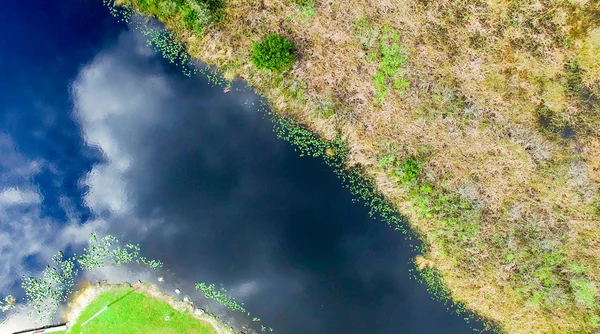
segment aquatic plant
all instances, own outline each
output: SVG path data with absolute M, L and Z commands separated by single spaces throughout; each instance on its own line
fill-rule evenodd
M 84 248 L 83 254 L 65 258 L 64 252 L 60 251 L 52 258 L 54 266 L 48 265 L 39 278 L 31 277 L 24 277 L 21 286 L 25 292 L 27 305 L 32 307 L 42 321 L 46 322 L 50 321 L 55 317 L 59 304 L 67 300 L 68 296 L 73 292 L 75 278 L 80 270 L 85 271 L 109 267 L 119 266 L 131 263 L 138 263 L 154 269 L 162 266 L 161 261 L 150 260 L 140 255 L 140 245 L 130 243 L 120 246 L 118 240 L 114 236 L 108 235 L 98 239 L 96 233 L 92 233 L 88 243 L 88 247 Z M 0 308 L 4 312 L 14 307 L 15 299 L 11 296 L 6 296 Z
M 195 286 L 196 290 L 202 291 L 206 298 L 214 300 L 233 311 L 237 311 L 246 312 L 242 305 L 236 302 L 234 298 L 227 295 L 227 291 L 223 288 L 217 290 L 214 284 L 207 285 L 204 283 L 197 283 Z
M 5 312 L 9 310 L 14 308 L 16 300 L 15 299 L 12 295 L 7 295 L 9 296 L 5 296 L 0 302 L 0 311 Z
M 190 56 L 180 34 L 165 28 L 147 19 L 134 19 L 133 3 L 128 0 L 122 0 L 117 3 L 113 0 L 103 0 L 110 13 L 120 21 L 127 22 L 134 29 L 139 31 L 147 38 L 146 42 L 147 46 L 151 48 L 180 69 L 184 75 L 191 76 L 200 73 L 204 74 L 212 84 L 222 86 L 229 84 L 229 81 L 225 80 L 219 71 L 209 67 L 200 67 Z M 178 2 L 150 0 L 147 5 L 150 11 L 143 12 L 155 16 L 162 20 L 166 16 L 177 15 L 180 11 L 185 12 L 188 18 L 194 17 L 198 20 L 205 21 L 206 25 L 203 29 L 210 25 L 218 22 L 223 18 L 222 9 L 225 3 L 225 0 L 190 0 L 186 2 L 191 7 L 207 7 L 211 12 L 211 19 L 200 19 L 200 15 L 189 9 L 182 9 Z M 196 30 L 199 34 L 201 29 L 197 28 Z
M 291 143 L 301 156 L 309 156 L 324 159 L 325 163 L 330 166 L 341 180 L 344 187 L 348 188 L 354 200 L 362 200 L 369 209 L 369 216 L 378 216 L 397 230 L 409 236 L 405 221 L 387 199 L 377 190 L 373 179 L 367 177 L 362 169 L 358 166 L 348 167 L 346 163 L 349 152 L 346 140 L 340 134 L 332 141 L 324 140 L 311 131 L 300 125 L 276 115 L 271 112 L 275 132 L 278 137 Z
M 115 0 L 102 0 L 104 5 L 108 8 L 111 15 L 118 19 L 118 21 L 123 22 L 130 23 L 132 18 L 135 13 L 131 5 L 125 3 L 118 5 L 115 2 Z

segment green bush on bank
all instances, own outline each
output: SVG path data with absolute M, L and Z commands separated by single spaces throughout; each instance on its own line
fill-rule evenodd
M 275 72 L 282 72 L 288 69 L 296 62 L 297 58 L 295 54 L 294 55 L 295 48 L 292 42 L 280 35 L 276 34 L 269 34 L 264 40 L 253 45 L 253 53 L 251 57 L 253 63 L 257 68 L 269 70 Z

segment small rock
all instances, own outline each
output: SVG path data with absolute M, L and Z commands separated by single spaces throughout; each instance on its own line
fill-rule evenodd
M 178 296 L 181 292 L 180 289 L 176 288 L 175 291 L 175 292 Z
M 158 282 L 164 282 L 164 278 L 162 277 L 158 277 Z
M 140 280 L 138 280 L 137 283 L 140 284 L 143 282 Z
M 188 296 L 184 296 L 183 301 L 186 302 L 190 302 L 190 300 Z
M 204 310 L 200 308 L 196 308 L 194 311 L 194 315 L 201 315 L 205 313 L 205 311 Z

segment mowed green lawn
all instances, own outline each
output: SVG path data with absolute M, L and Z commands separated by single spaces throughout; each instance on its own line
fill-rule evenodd
M 89 304 L 79 317 L 76 323 L 69 329 L 68 333 L 109 333 L 113 334 L 124 333 L 188 333 L 211 334 L 216 333 L 214 327 L 209 323 L 198 320 L 186 313 L 182 313 L 175 310 L 168 304 L 129 289 L 118 289 L 103 293 Z M 114 301 L 118 301 L 110 305 L 108 309 L 82 327 L 83 323 L 104 307 Z M 164 320 L 169 315 L 169 321 Z

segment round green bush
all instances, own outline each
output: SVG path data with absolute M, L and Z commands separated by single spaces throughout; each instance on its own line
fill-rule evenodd
M 294 53 L 295 48 L 292 42 L 285 38 L 277 34 L 270 34 L 262 41 L 254 44 L 253 47 L 252 61 L 257 68 L 266 69 L 276 72 L 282 72 L 291 67 L 297 59 Z

